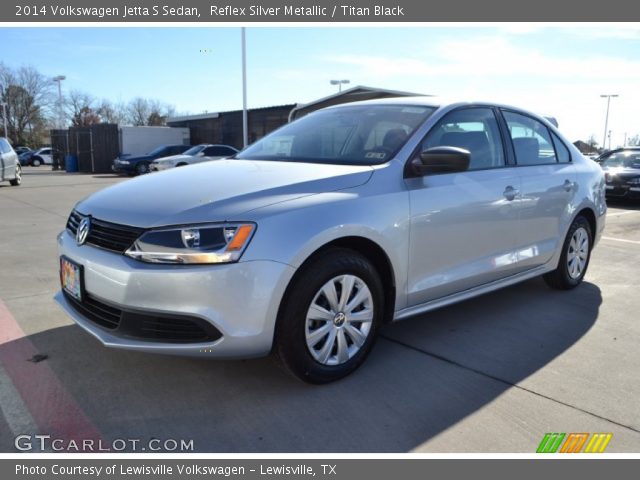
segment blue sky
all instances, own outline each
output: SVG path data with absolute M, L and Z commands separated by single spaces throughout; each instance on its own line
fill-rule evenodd
M 630 136 L 640 133 L 638 114 L 640 110 L 640 25 L 602 24 L 568 27 L 507 24 L 506 26 L 420 27 L 387 26 L 378 28 L 364 27 L 251 27 L 247 28 L 248 66 L 248 100 L 250 108 L 309 101 L 337 92 L 329 83 L 330 78 L 349 79 L 352 85 L 363 85 L 459 98 L 502 101 L 556 116 L 564 133 L 572 140 L 595 134 L 598 141 L 602 142 L 606 102 L 599 94 L 614 93 L 621 95 L 612 101 L 610 123 L 613 145 L 622 143 L 625 131 Z M 63 90 L 79 89 L 101 98 L 125 101 L 137 96 L 156 98 L 175 106 L 179 113 L 214 112 L 241 108 L 240 28 L 236 27 L 200 27 L 195 28 L 139 27 L 116 28 L 0 27 L 0 61 L 12 66 L 33 65 L 46 75 L 66 75 Z

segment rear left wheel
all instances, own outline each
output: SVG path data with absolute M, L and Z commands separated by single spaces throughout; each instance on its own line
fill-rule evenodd
M 15 186 L 19 186 L 21 183 L 21 177 L 22 173 L 21 171 L 21 167 L 18 163 L 16 166 L 15 174 L 15 178 L 12 180 L 10 180 L 10 185 Z
M 383 314 L 383 288 L 378 274 L 371 262 L 356 252 L 345 249 L 332 249 L 305 266 L 295 280 L 287 295 L 276 328 L 276 352 L 285 366 L 292 374 L 309 383 L 321 384 L 331 382 L 347 376 L 362 364 L 372 349 Z
M 557 289 L 566 290 L 574 288 L 581 283 L 586 273 L 588 267 L 592 245 L 592 234 L 589 222 L 582 216 L 578 216 L 571 225 L 567 234 L 558 266 L 555 270 L 544 275 L 545 282 L 551 287 Z

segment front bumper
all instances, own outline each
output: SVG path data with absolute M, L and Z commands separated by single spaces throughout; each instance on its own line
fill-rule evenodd
M 293 267 L 273 261 L 253 261 L 222 265 L 181 266 L 146 264 L 119 254 L 86 245 L 78 247 L 68 231 L 63 231 L 58 238 L 58 249 L 60 254 L 83 266 L 85 292 L 92 297 L 123 310 L 139 312 L 144 315 L 171 317 L 194 317 L 210 323 L 222 336 L 210 342 L 192 343 L 172 343 L 154 340 L 140 340 L 105 329 L 83 314 L 60 291 L 54 298 L 66 313 L 79 325 L 108 347 L 176 355 L 234 358 L 266 355 L 271 350 L 276 317 L 282 296 L 294 272 Z
M 612 198 L 621 198 L 636 199 L 640 199 L 640 185 L 635 185 L 623 184 L 617 183 L 619 184 L 607 184 L 605 193 L 607 197 Z
M 170 169 L 175 167 L 176 166 L 172 164 L 162 163 L 151 163 L 150 166 L 150 170 L 153 171 L 162 171 Z
M 126 164 L 121 163 L 117 160 L 115 160 L 112 164 L 112 171 L 116 172 L 127 173 L 133 173 L 135 170 L 135 164 L 130 164 L 132 163 Z

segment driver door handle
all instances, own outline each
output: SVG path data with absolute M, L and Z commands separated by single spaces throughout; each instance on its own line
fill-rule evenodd
M 566 179 L 563 184 L 563 189 L 564 187 L 565 191 L 570 192 L 573 188 L 574 185 L 573 182 L 572 182 L 567 179 Z
M 520 192 L 516 189 L 512 186 L 510 185 L 505 188 L 503 195 L 508 201 L 512 201 Z

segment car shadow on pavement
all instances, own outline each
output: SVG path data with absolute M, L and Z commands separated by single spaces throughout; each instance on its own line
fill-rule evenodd
M 611 199 L 610 197 L 607 201 L 607 206 L 612 208 L 616 208 L 628 210 L 640 210 L 640 200 L 620 199 Z
M 342 381 L 323 386 L 306 385 L 285 374 L 271 358 L 242 361 L 214 361 L 154 355 L 107 349 L 75 325 L 56 328 L 18 340 L 31 342 L 48 359 L 36 364 L 51 368 L 63 388 L 105 439 L 161 439 L 192 440 L 197 452 L 405 452 L 411 450 L 488 404 L 574 345 L 596 322 L 602 298 L 598 287 L 586 282 L 573 291 L 559 292 L 548 289 L 541 280 L 537 279 L 395 324 L 385 326 L 372 355 L 359 371 Z M 46 398 L 62 390 L 43 386 L 38 401 L 47 403 L 51 417 L 56 417 L 57 398 Z M 13 382 L 28 382 L 30 378 L 17 378 Z

